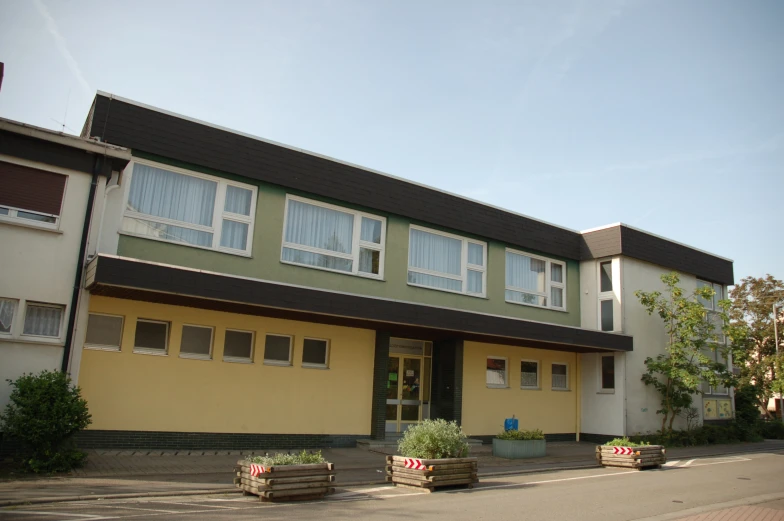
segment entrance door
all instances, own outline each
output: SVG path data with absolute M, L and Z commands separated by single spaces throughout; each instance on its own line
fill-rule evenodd
M 404 431 L 411 425 L 420 421 L 422 417 L 422 357 L 415 357 L 390 355 L 388 365 L 388 377 L 386 409 L 387 432 L 399 433 Z

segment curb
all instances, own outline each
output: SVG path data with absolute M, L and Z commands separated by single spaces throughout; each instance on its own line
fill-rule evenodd
M 160 497 L 183 496 L 201 495 L 231 493 L 237 493 L 242 492 L 235 488 L 222 488 L 220 489 L 209 489 L 178 491 L 145 492 L 113 494 L 93 495 L 72 496 L 32 498 L 23 500 L 14 500 L 0 501 L 0 507 L 17 506 L 65 502 L 93 500 L 116 499 L 123 499 L 149 497 Z

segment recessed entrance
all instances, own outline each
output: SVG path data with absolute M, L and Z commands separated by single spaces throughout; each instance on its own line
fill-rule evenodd
M 432 343 L 414 340 L 391 338 L 390 343 L 390 350 L 387 375 L 386 416 L 386 433 L 403 433 L 409 426 L 428 418 L 430 411 L 430 389 L 432 358 Z

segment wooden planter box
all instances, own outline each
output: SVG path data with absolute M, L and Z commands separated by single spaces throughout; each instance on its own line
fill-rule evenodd
M 248 461 L 240 460 L 235 468 L 236 475 L 234 482 L 238 488 L 242 489 L 245 495 L 253 494 L 259 496 L 262 501 L 316 499 L 334 491 L 335 472 L 333 463 L 294 465 L 286 465 L 266 467 L 265 472 L 255 477 L 251 475 Z
M 606 467 L 615 467 L 630 468 L 640 470 L 655 468 L 660 468 L 666 461 L 666 452 L 664 447 L 660 445 L 653 445 L 642 447 L 623 447 L 597 446 L 596 451 L 596 456 L 597 462 Z
M 478 482 L 477 474 L 478 458 L 415 459 L 398 456 L 387 456 L 386 481 L 394 483 L 395 486 L 415 488 L 430 492 L 440 487 L 463 485 L 473 489 L 473 483 Z
M 510 459 L 519 459 L 543 457 L 546 456 L 546 440 L 505 440 L 493 438 L 492 452 L 493 456 Z

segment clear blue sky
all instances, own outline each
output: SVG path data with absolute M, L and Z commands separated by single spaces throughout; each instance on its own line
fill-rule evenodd
M 620 221 L 734 259 L 736 280 L 748 275 L 784 277 L 784 36 L 784 2 L 778 0 L 600 1 L 318 1 L 211 2 L 39 0 L 0 2 L 0 60 L 7 65 L 0 98 L 0 116 L 55 129 L 68 109 L 65 124 L 78 134 L 96 90 L 102 90 L 172 111 L 414 180 L 577 230 Z

